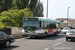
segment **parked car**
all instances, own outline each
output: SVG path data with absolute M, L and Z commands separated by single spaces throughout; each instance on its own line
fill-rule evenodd
M 66 34 L 66 40 L 67 42 L 69 38 L 70 39 L 74 40 L 75 38 L 75 29 L 73 29 L 69 30 Z
M 61 34 L 66 34 L 67 31 L 71 29 L 69 27 L 65 27 L 61 30 Z
M 8 36 L 5 32 L 0 32 L 0 45 L 2 45 L 6 47 L 10 47 L 10 44 L 15 41 L 13 37 L 12 36 Z

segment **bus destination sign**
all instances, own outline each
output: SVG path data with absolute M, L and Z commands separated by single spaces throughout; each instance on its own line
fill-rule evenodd
M 24 18 L 25 21 L 38 21 L 38 18 Z

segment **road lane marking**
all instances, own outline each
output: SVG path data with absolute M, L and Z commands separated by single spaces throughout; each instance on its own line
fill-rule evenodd
M 49 48 L 45 48 L 44 50 L 49 50 Z
M 59 43 L 52 45 L 55 46 L 56 46 L 62 43 L 63 42 L 59 42 Z

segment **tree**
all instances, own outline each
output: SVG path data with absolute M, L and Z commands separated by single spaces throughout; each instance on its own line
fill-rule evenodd
M 29 7 L 32 12 L 33 14 L 33 17 L 40 16 L 38 17 L 43 17 L 43 4 L 39 1 L 41 0 L 16 0 L 15 2 L 18 8 L 19 6 L 19 9 L 23 9 L 28 7 L 28 9 Z
M 4 28 L 5 24 L 3 22 L 2 23 L 0 19 L 0 29 Z
M 41 2 L 39 1 L 41 0 L 0 0 L 0 12 L 4 11 L 8 11 L 9 9 L 13 10 L 17 9 L 21 10 L 19 9 L 30 8 L 31 12 L 32 10 L 33 17 L 39 16 L 40 17 L 41 16 L 42 18 L 43 14 L 43 6 Z
M 14 2 L 17 4 L 15 6 L 19 7 L 19 9 L 30 8 L 31 12 L 35 7 L 36 5 L 38 0 L 15 0 Z
M 7 11 L 11 8 L 12 4 L 12 0 L 0 0 L 0 12 L 5 11 Z
M 39 1 L 35 8 L 34 7 L 33 13 L 33 17 L 43 17 L 43 4 Z
M 0 0 L 0 12 L 2 12 L 2 0 Z
M 38 0 L 31 0 L 29 6 L 29 7 L 31 10 L 32 12 L 35 7 L 36 7 Z
M 6 26 L 12 26 L 21 27 L 20 21 L 21 22 L 24 16 L 25 17 L 32 17 L 32 13 L 29 8 L 24 9 L 18 10 L 19 9 L 14 10 L 4 11 L 2 12 L 0 18 L 2 23 L 3 22 L 5 25 Z
M 18 9 L 22 9 L 26 8 L 27 4 L 28 6 L 29 0 L 15 0 L 16 6 L 20 8 Z

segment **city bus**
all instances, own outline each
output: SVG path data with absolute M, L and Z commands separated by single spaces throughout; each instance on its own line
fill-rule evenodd
M 60 21 L 52 20 L 48 18 L 40 17 L 24 17 L 23 20 L 23 25 L 22 34 L 23 36 L 32 38 L 37 37 L 47 37 L 49 35 L 57 35 L 59 33 L 58 28 L 60 28 Z

